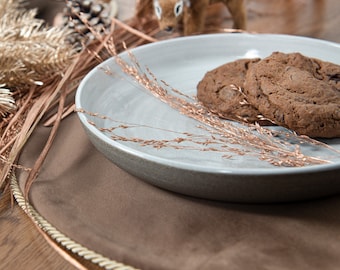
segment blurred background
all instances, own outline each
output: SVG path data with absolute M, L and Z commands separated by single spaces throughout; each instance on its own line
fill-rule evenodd
M 340 42 L 340 27 L 334 27 L 340 24 L 340 0 L 246 0 L 246 4 L 248 15 L 248 31 L 253 32 L 290 34 L 308 36 L 338 42 Z M 65 0 L 29 0 L 29 7 L 33 7 L 38 8 L 39 12 L 38 16 L 46 20 L 49 24 L 53 24 L 58 13 L 62 13 L 65 6 Z M 214 4 L 209 8 L 207 21 L 207 25 L 231 28 L 231 20 L 230 15 L 225 7 L 221 4 Z M 117 17 L 123 21 L 134 16 L 136 9 L 136 4 L 138 0 L 112 0 L 117 3 L 118 8 Z M 106 2 L 111 0 L 89 0 L 92 2 Z M 207 32 L 214 32 L 213 26 L 212 29 L 207 29 Z M 334 33 L 334 29 L 337 29 L 338 33 Z

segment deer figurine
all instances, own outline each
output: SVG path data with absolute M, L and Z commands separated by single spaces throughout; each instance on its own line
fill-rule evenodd
M 179 22 L 183 22 L 183 35 L 189 35 L 196 34 L 202 32 L 204 25 L 207 7 L 211 4 L 220 2 L 225 4 L 229 11 L 233 19 L 233 28 L 246 30 L 246 10 L 244 0 L 144 0 L 147 1 L 152 1 L 152 4 L 154 11 L 159 23 L 160 29 L 171 32 L 177 28 Z

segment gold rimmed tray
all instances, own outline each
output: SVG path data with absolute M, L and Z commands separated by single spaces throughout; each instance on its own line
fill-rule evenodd
M 135 270 L 135 268 L 123 264 L 110 259 L 101 255 L 76 242 L 61 232 L 50 223 L 42 216 L 38 213 L 35 209 L 25 198 L 23 193 L 20 188 L 15 174 L 10 175 L 10 183 L 12 192 L 15 199 L 18 204 L 29 217 L 52 239 L 57 243 L 72 253 L 77 255 L 98 265 L 106 269 L 118 269 Z

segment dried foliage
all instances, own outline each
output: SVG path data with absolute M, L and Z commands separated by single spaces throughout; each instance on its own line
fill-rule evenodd
M 58 94 L 55 88 L 56 82 L 61 80 L 64 69 L 71 63 L 74 52 L 71 45 L 64 42 L 69 30 L 45 26 L 43 21 L 35 18 L 36 10 L 25 10 L 26 1 L 0 0 L 0 83 L 1 87 L 0 116 L 0 174 L 0 189 L 3 185 L 7 175 L 16 159 L 20 150 L 36 125 L 37 121 L 42 117 L 52 101 Z
M 113 37 L 118 44 L 122 44 L 123 41 L 131 48 L 157 40 L 151 36 L 158 32 L 157 23 L 146 20 L 142 22 L 134 18 L 125 23 L 114 19 L 107 35 L 101 35 L 91 29 L 96 39 L 80 52 L 74 51 L 66 41 L 68 37 L 68 31 L 55 28 L 45 28 L 42 21 L 35 19 L 35 11 L 26 11 L 23 7 L 23 1 L 7 0 L 0 0 L 0 38 L 0 83 L 5 82 L 7 90 L 2 90 L 6 97 L 6 106 L 13 106 L 13 101 L 11 97 L 15 98 L 17 109 L 12 113 L 7 112 L 6 117 L 0 118 L 0 190 L 8 185 L 7 178 L 13 167 L 19 168 L 29 172 L 26 189 L 27 191 L 36 177 L 52 144 L 61 120 L 73 111 L 73 105 L 65 103 L 67 96 L 72 96 L 82 78 L 95 66 L 102 61 L 111 56 L 104 47 L 109 37 Z M 17 160 L 22 149 L 30 136 L 42 118 L 50 114 L 54 115 L 46 121 L 46 125 L 52 126 L 51 132 L 42 152 L 32 168 L 25 168 L 17 164 Z M 8 57 L 14 53 L 22 59 Z M 125 49 L 120 45 L 116 48 L 118 52 Z M 15 39 L 19 44 L 13 44 Z M 40 52 L 40 57 L 34 54 Z M 143 29 L 143 33 L 136 29 Z M 11 51 L 7 50 L 12 45 Z M 2 46 L 6 42 L 7 46 Z
M 68 30 L 44 26 L 44 21 L 36 18 L 36 10 L 26 10 L 18 2 L 13 0 L 9 1 L 4 0 L 0 0 L 0 82 L 6 84 L 9 89 L 22 88 L 26 89 L 35 84 L 41 85 L 56 74 L 61 72 L 70 63 L 73 52 L 72 47 L 64 40 L 70 31 Z

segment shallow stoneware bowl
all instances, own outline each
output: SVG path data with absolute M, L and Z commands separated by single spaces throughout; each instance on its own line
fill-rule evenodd
M 94 146 L 115 164 L 130 173 L 151 184 L 170 191 L 201 198 L 234 202 L 260 203 L 292 201 L 310 199 L 338 193 L 340 189 L 340 153 L 310 144 L 300 145 L 303 154 L 318 157 L 330 161 L 325 164 L 290 167 L 274 166 L 250 151 L 248 155 L 239 155 L 225 151 L 210 151 L 207 146 L 194 142 L 211 136 L 207 130 L 203 130 L 200 123 L 163 102 L 130 78 L 122 71 L 115 58 L 111 58 L 97 66 L 83 79 L 76 93 L 76 105 L 80 121 Z M 214 34 L 180 38 L 158 42 L 133 49 L 131 53 L 135 56 L 144 73 L 148 68 L 159 81 L 163 80 L 172 87 L 191 97 L 195 96 L 197 83 L 201 80 L 206 72 L 223 64 L 241 58 L 265 57 L 276 51 L 287 52 L 299 52 L 305 55 L 340 64 L 340 44 L 296 36 L 257 34 Z M 340 152 L 340 139 L 331 139 L 322 141 Z M 129 58 L 126 52 L 119 55 L 124 61 L 129 62 Z M 153 142 L 161 142 L 166 143 L 161 145 Z

